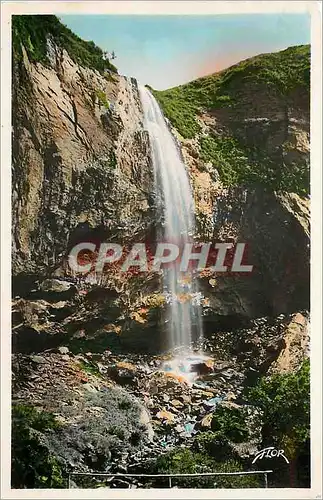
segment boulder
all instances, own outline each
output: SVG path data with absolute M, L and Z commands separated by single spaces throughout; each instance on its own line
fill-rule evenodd
M 145 427 L 147 435 L 148 440 L 151 441 L 153 440 L 154 436 L 154 431 L 151 422 L 151 418 L 149 413 L 147 409 L 143 407 L 142 406 L 141 412 L 139 418 L 141 424 Z
M 120 362 L 107 368 L 107 374 L 116 382 L 121 385 L 129 385 L 134 386 L 138 385 L 137 380 L 137 368 L 136 366 L 126 362 Z
M 205 415 L 201 421 L 200 423 L 200 427 L 203 428 L 211 428 L 212 421 L 213 417 L 213 415 L 214 414 L 210 413 L 206 415 Z
M 174 422 L 176 417 L 176 415 L 175 414 L 164 409 L 163 409 L 157 413 L 156 417 L 161 420 L 164 420 L 168 422 Z
M 69 348 L 65 346 L 62 346 L 58 347 L 58 352 L 63 355 L 65 355 L 69 353 Z
M 40 289 L 45 292 L 54 292 L 58 293 L 65 292 L 75 285 L 71 283 L 66 281 L 62 281 L 57 279 L 45 279 L 40 285 Z
M 191 371 L 195 373 L 199 376 L 201 375 L 205 375 L 213 372 L 214 368 L 214 364 L 213 360 L 209 359 L 202 362 L 197 362 L 199 363 L 192 364 Z

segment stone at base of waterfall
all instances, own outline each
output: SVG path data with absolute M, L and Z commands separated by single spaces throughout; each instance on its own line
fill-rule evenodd
M 184 406 L 184 404 L 180 401 L 176 399 L 175 399 L 171 401 L 171 405 L 175 407 L 176 408 L 183 408 Z
M 156 418 L 171 423 L 175 421 L 176 416 L 174 413 L 170 412 L 165 409 L 163 409 L 157 413 Z
M 195 373 L 199 376 L 202 375 L 206 375 L 212 373 L 214 370 L 214 361 L 210 359 L 204 361 L 193 364 L 192 364 L 191 368 L 191 372 Z
M 214 397 L 208 400 L 203 402 L 204 407 L 207 409 L 211 409 L 215 408 L 217 404 L 221 402 L 224 399 L 221 397 Z
M 227 402 L 228 401 L 232 401 L 238 398 L 236 396 L 233 392 L 229 392 L 226 397 Z
M 175 427 L 176 432 L 180 434 L 185 432 L 185 430 L 184 426 L 183 426 L 179 424 Z
M 47 364 L 48 361 L 47 360 L 45 357 L 37 355 L 31 355 L 30 358 L 34 363 L 41 364 Z
M 196 433 L 197 431 L 195 429 L 195 422 L 191 422 L 186 422 L 184 425 L 184 429 L 187 436 L 191 436 L 191 435 Z
M 69 352 L 69 348 L 65 346 L 62 346 L 58 347 L 58 349 L 59 353 L 63 355 L 67 355 Z
M 63 309 L 67 303 L 67 301 L 59 301 L 55 303 L 51 303 L 50 305 L 51 309 L 57 310 L 59 309 Z
M 65 292 L 69 290 L 73 287 L 75 288 L 73 283 L 61 280 L 53 279 L 45 279 L 40 285 L 40 289 L 45 292 L 57 292 L 55 293 Z
M 183 401 L 184 404 L 191 404 L 192 401 L 191 396 L 184 394 L 183 394 L 179 396 L 179 399 Z
M 149 412 L 144 408 L 142 408 L 140 415 L 140 422 L 146 429 L 147 437 L 149 441 L 153 441 L 154 435 L 154 431 L 151 422 L 151 418 Z
M 171 390 L 178 391 L 176 390 L 182 391 L 184 387 L 187 387 L 188 383 L 186 379 L 173 373 L 167 372 L 158 371 L 153 373 L 149 379 L 148 384 L 149 385 L 148 390 L 151 394 L 156 394 L 160 392 L 164 392 Z
M 210 413 L 203 417 L 203 418 L 200 423 L 200 427 L 205 428 L 211 428 L 212 421 L 213 417 L 213 413 Z
M 137 367 L 131 363 L 125 362 L 118 362 L 107 369 L 108 376 L 117 383 L 121 385 L 127 385 L 136 386 L 138 385 L 137 380 Z
M 206 391 L 202 391 L 201 393 L 201 396 L 208 398 L 210 398 L 214 397 L 214 391 L 211 392 L 210 390 Z
M 92 393 L 96 393 L 98 392 L 97 390 L 93 385 L 88 382 L 86 382 L 85 384 L 84 382 L 83 388 L 87 390 L 87 391 Z

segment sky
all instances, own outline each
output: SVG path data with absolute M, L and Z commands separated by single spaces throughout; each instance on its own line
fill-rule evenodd
M 62 22 L 83 39 L 92 40 L 103 49 L 116 54 L 115 64 L 120 74 L 137 78 L 141 84 L 147 84 L 159 91 L 182 84 L 202 76 L 216 72 L 244 59 L 261 53 L 279 51 L 290 46 L 310 43 L 310 16 L 306 14 L 286 14 L 236 14 L 199 16 L 189 15 L 58 15 Z

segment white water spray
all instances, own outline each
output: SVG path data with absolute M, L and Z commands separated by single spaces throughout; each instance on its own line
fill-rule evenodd
M 145 127 L 149 134 L 154 172 L 156 194 L 162 205 L 164 223 L 160 240 L 169 243 L 174 243 L 181 247 L 188 243 L 193 241 L 194 227 L 194 202 L 191 188 L 186 168 L 179 149 L 156 100 L 146 87 L 140 87 L 140 94 L 144 113 Z M 192 276 L 192 271 L 181 272 L 178 265 L 174 265 L 164 270 L 164 290 L 171 299 L 169 305 L 169 315 L 167 320 L 168 328 L 168 339 L 170 348 L 180 347 L 189 352 L 192 340 L 202 339 L 201 306 L 193 302 L 191 298 L 198 290 Z

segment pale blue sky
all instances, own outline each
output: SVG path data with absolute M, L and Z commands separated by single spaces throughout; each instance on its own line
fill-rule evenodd
M 92 40 L 104 50 L 115 51 L 117 57 L 114 62 L 121 74 L 135 77 L 143 84 L 148 84 L 157 89 L 169 88 L 217 71 L 248 57 L 261 53 L 281 50 L 289 46 L 310 43 L 310 16 L 306 14 L 235 14 L 237 15 L 188 16 L 114 15 L 60 15 L 60 19 L 79 36 L 87 40 Z

